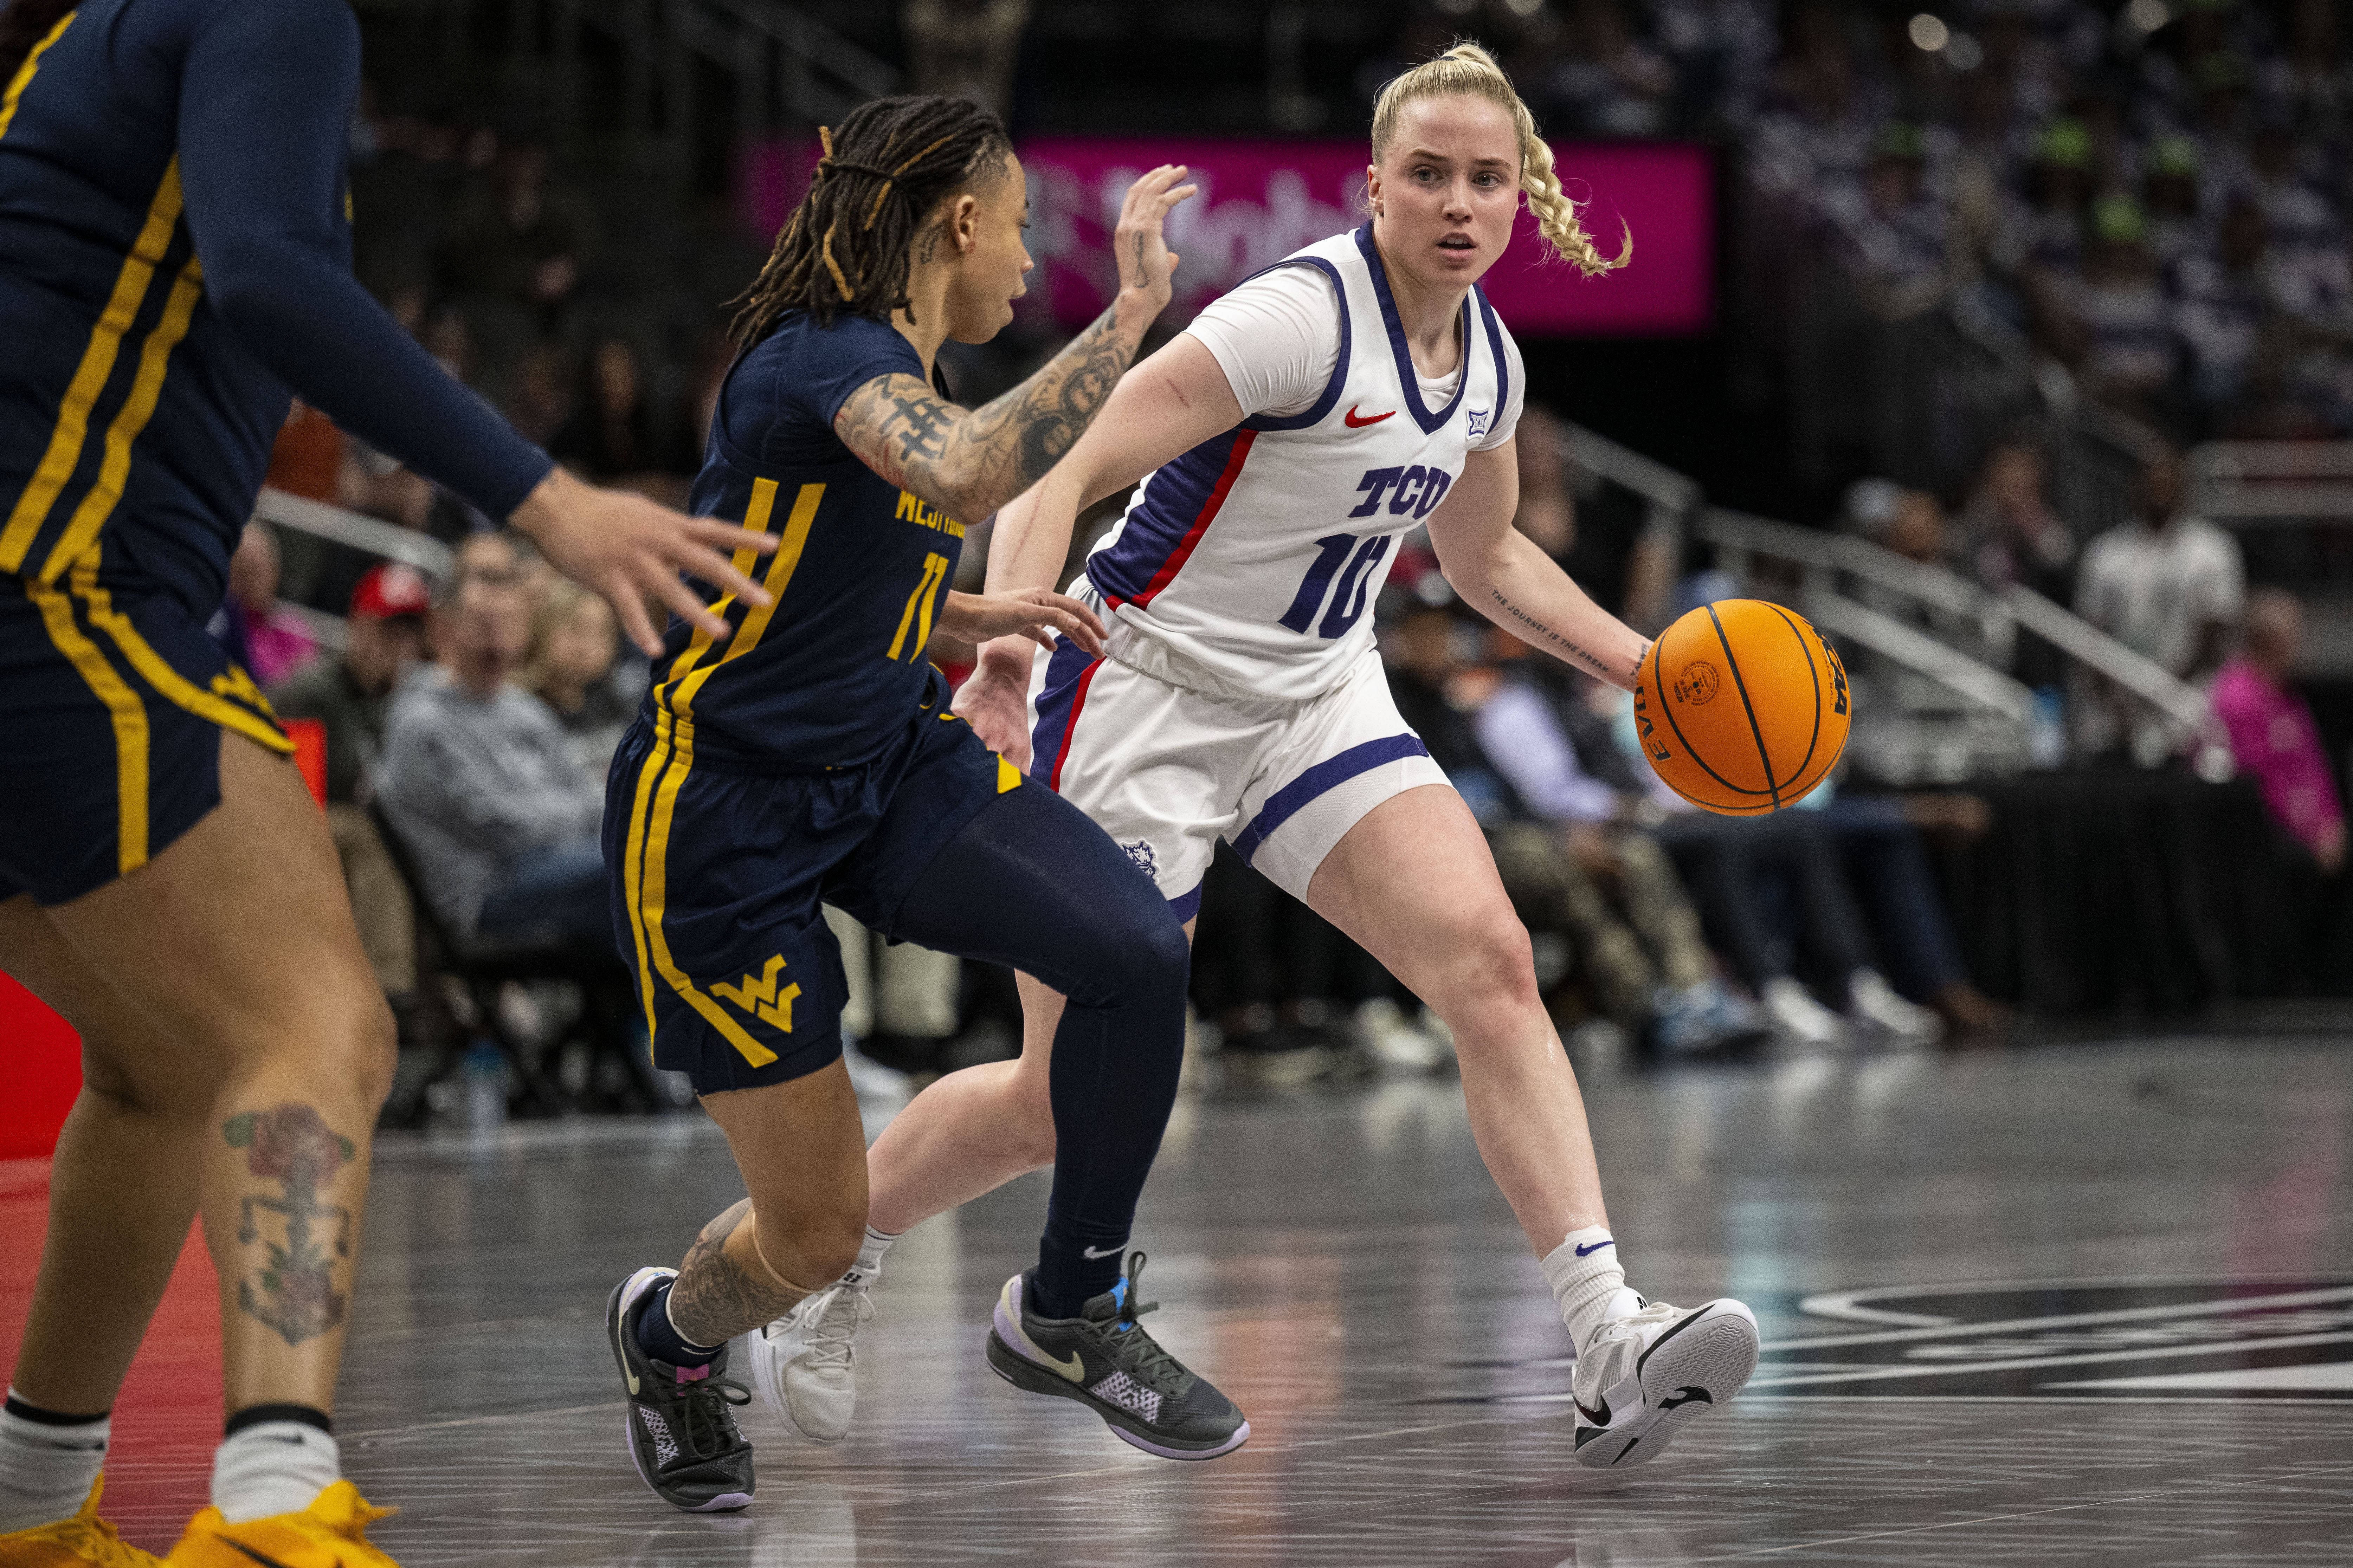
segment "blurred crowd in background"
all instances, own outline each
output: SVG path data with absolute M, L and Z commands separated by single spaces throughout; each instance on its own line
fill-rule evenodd
M 2220 736 L 2269 825 L 2250 844 L 2279 910 L 2271 991 L 2341 985 L 2346 834 L 2336 758 L 2297 683 L 2305 610 L 2278 586 L 2252 585 L 2234 534 L 2191 513 L 2179 452 L 2207 437 L 2321 437 L 2353 426 L 2353 238 L 2343 220 L 2353 164 L 2353 95 L 2332 0 L 1987 1 L 1930 12 L 1805 0 L 1419 0 L 1381 8 L 1340 97 L 1362 101 L 1398 65 L 1467 33 L 1495 46 L 1553 137 L 1712 139 L 1737 180 L 1736 255 L 1779 247 L 1832 259 L 1841 298 L 1878 320 L 1968 310 L 2031 343 L 2036 363 L 2140 432 L 2126 494 L 2094 521 L 2062 500 L 2048 425 L 2019 421 L 1969 436 L 1956 483 L 1858 458 L 1838 468 L 1830 525 L 1995 594 L 2019 584 L 2063 605 L 2211 698 Z M 371 955 L 410 1040 L 444 1077 L 470 1038 L 499 1041 L 506 1081 L 543 1079 L 553 1102 L 649 1106 L 676 1098 L 644 1065 L 635 1002 L 618 977 L 596 837 L 606 766 L 648 679 L 604 604 L 554 577 L 519 538 L 298 405 L 281 437 L 270 485 L 435 538 L 455 552 L 448 579 L 253 525 L 216 628 L 288 715 L 324 728 L 329 809 Z M 1876 777 L 1867 763 L 1773 819 L 1720 819 L 1685 808 L 1638 760 L 1624 698 L 1535 655 L 1453 601 L 1424 542 L 1410 542 L 1380 604 L 1381 646 L 1399 703 L 1485 826 L 1572 1049 L 1656 1056 L 2004 1039 L 2033 976 L 1986 975 L 1985 862 L 2004 840 L 1999 781 Z M 529 115 L 430 110 L 371 87 L 353 135 L 361 275 L 446 367 L 586 478 L 682 500 L 731 356 L 723 309 L 767 249 L 715 200 L 649 209 L 638 174 L 556 158 Z M 1195 973 L 1198 1059 L 1271 1082 L 1446 1065 L 1444 1028 L 1321 920 L 1222 854 L 1204 897 Z M 1608 605 L 1646 631 L 1735 586 L 1709 550 L 1647 527 L 1622 490 L 1577 466 L 1561 426 L 1534 400 L 1521 435 L 1521 528 Z M 918 1078 L 1018 1049 L 1019 1010 L 1008 977 L 875 940 L 841 920 L 867 1062 Z M 2039 638 L 1866 592 L 1873 609 L 2019 680 L 2039 704 L 2036 764 L 2115 763 L 2188 775 L 2182 738 Z M 1019 0 L 920 0 L 894 10 L 913 89 L 954 90 L 1030 115 L 1043 17 Z M 1031 324 L 949 366 L 965 401 L 993 394 L 1057 345 Z M 1936 706 L 1915 673 L 1853 659 L 1864 717 Z M 1769 266 L 1726 280 L 1733 336 L 1776 317 Z M 932 657 L 959 676 L 972 652 L 942 638 Z M 976 529 L 962 570 L 969 587 L 987 549 Z

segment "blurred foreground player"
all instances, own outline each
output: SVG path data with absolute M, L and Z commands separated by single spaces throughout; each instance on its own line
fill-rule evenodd
M 1374 110 L 1369 224 L 1313 246 L 1240 285 L 1121 384 L 1094 427 L 1041 485 L 1000 514 L 987 578 L 1001 592 L 1045 584 L 1060 569 L 1080 509 L 1143 480 L 1071 591 L 1111 622 L 1108 657 L 1067 638 L 1049 656 L 1009 639 L 991 643 L 956 703 L 978 731 L 1101 823 L 1189 920 L 1218 837 L 1371 952 L 1451 1027 L 1477 1143 L 1551 1283 L 1576 1347 L 1577 1457 L 1589 1466 L 1639 1463 L 1657 1454 L 1681 1424 L 1737 1394 L 1758 1354 L 1754 1316 L 1734 1300 L 1679 1310 L 1626 1289 L 1577 1081 L 1538 994 L 1529 946 L 1473 816 L 1395 709 L 1367 616 L 1401 536 L 1423 522 L 1461 600 L 1523 640 L 1620 689 L 1630 689 L 1647 644 L 1593 602 L 1512 523 L 1518 491 L 1514 435 L 1524 384 L 1517 352 L 1475 283 L 1505 248 L 1524 190 L 1546 242 L 1589 276 L 1612 268 L 1582 230 L 1528 112 L 1486 53 L 1464 44 L 1389 82 Z M 1060 1073 L 1060 997 L 1026 980 L 1024 1056 L 944 1078 L 890 1125 L 873 1150 L 873 1226 L 892 1233 L 1009 1180 L 1055 1148 L 1042 1079 Z M 786 1384 L 841 1382 L 848 1363 L 811 1353 L 784 1372 Z M 1000 1325 L 1023 1305 L 1008 1289 Z
M 55 1152 L 47 1246 L 0 1430 L 0 1565 L 147 1563 L 96 1515 L 110 1409 L 197 1212 L 221 1279 L 227 1423 L 211 1495 L 168 1561 L 204 1565 L 386 1563 L 363 1534 L 375 1511 L 341 1476 L 330 1415 L 353 1284 L 373 1124 L 392 1073 L 393 1024 L 355 932 L 327 825 L 286 756 L 291 749 L 254 682 L 205 633 L 294 389 L 354 433 L 535 537 L 558 567 L 614 596 L 626 624 L 655 647 L 643 599 L 657 595 L 723 636 L 675 575 L 685 568 L 733 593 L 758 593 L 712 545 L 743 547 L 744 533 L 571 480 L 439 370 L 352 280 L 343 148 L 358 81 L 358 26 L 343 0 L 12 0 L 0 25 L 0 963 L 81 1031 L 85 1082 Z
M 637 968 L 657 1063 L 686 1073 L 727 1139 L 750 1194 L 707 1225 L 679 1268 L 640 1268 L 611 1293 L 607 1326 L 627 1394 L 632 1462 L 656 1494 L 684 1510 L 733 1511 L 752 1502 L 754 1457 L 730 1410 L 749 1394 L 724 1376 L 730 1339 L 750 1333 L 754 1373 L 784 1424 L 806 1439 L 838 1440 L 847 1415 L 792 1405 L 773 1375 L 858 1263 L 868 1235 L 867 1148 L 841 1047 L 844 968 L 820 900 L 890 938 L 1017 968 L 1071 996 L 1055 1039 L 1045 1137 L 1059 1152 L 1038 1266 L 1022 1276 L 1037 1316 L 1024 1351 L 1055 1371 L 1032 1389 L 1083 1402 L 1132 1444 L 1169 1458 L 1208 1458 L 1240 1446 L 1250 1429 L 1232 1405 L 1141 1329 L 1124 1242 L 1176 1093 L 1188 955 L 1182 930 L 1149 881 L 1085 816 L 996 754 L 948 710 L 946 679 L 923 657 L 933 634 L 1102 647 L 1099 617 L 1043 584 L 987 596 L 948 593 L 965 531 L 1037 481 L 1093 419 L 1170 293 L 1162 219 L 1192 189 L 1164 166 L 1130 189 L 1116 230 L 1121 288 L 1113 306 L 1028 380 L 980 409 L 959 408 L 939 391 L 934 358 L 944 342 L 985 342 L 1008 323 L 1026 274 L 1024 175 L 997 118 L 965 101 L 916 96 L 867 103 L 822 137 L 826 155 L 736 321 L 742 350 L 723 387 L 693 505 L 782 532 L 761 610 L 713 595 L 736 633 L 725 648 L 679 625 L 610 774 L 604 835 L 618 928 Z

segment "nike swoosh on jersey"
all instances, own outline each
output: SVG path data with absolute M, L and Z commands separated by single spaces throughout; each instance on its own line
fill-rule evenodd
M 1358 417 L 1357 405 L 1353 405 L 1343 419 L 1348 428 L 1360 428 L 1378 423 L 1393 416 L 1397 411 L 1392 410 L 1370 416 Z

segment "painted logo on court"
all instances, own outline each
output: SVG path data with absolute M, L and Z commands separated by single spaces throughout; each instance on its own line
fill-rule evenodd
M 1871 1288 L 1820 1293 L 1767 1312 L 1763 1356 L 1745 1393 L 1779 1397 L 2353 1400 L 2353 1279 L 2084 1279 Z M 1570 1357 L 1511 1363 L 1475 1363 L 1495 1384 L 1489 1392 L 1435 1395 L 1419 1403 L 1567 1403 Z
M 1679 702 L 1694 707 L 1704 705 L 1715 696 L 1720 687 L 1721 678 L 1715 667 L 1704 661 L 1696 661 L 1684 668 L 1673 683 L 1674 695 Z
M 2095 1280 L 1863 1289 L 1808 1297 L 1799 1306 L 1816 1327 L 1772 1336 L 1749 1389 L 1786 1395 L 2299 1398 L 2353 1398 L 2353 1280 Z

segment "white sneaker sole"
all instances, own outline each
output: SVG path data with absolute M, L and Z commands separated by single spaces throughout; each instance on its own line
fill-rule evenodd
M 847 1426 L 841 1433 L 829 1436 L 815 1434 L 795 1418 L 783 1387 L 786 1358 L 776 1350 L 764 1331 L 756 1330 L 743 1337 L 754 1383 L 766 1408 L 786 1433 L 800 1441 L 817 1446 L 837 1446 L 848 1436 Z
M 1577 1461 L 1593 1468 L 1646 1462 L 1662 1453 L 1683 1423 L 1728 1403 L 1750 1379 L 1758 1360 L 1760 1339 L 1754 1314 L 1740 1301 L 1724 1298 L 1699 1307 L 1654 1342 L 1637 1363 L 1642 1404 L 1603 1428 L 1581 1425 L 1575 1435 Z

